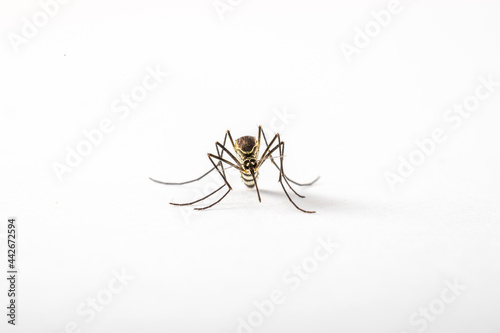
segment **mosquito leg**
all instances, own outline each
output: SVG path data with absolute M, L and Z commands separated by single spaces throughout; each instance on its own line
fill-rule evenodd
M 195 179 L 183 182 L 166 182 L 157 180 L 150 177 L 148 178 L 151 180 L 158 183 L 166 185 L 182 185 L 198 181 L 205 177 L 206 176 L 216 168 L 214 167 L 201 176 Z M 225 146 L 226 142 L 226 137 L 227 139 L 228 135 L 234 148 L 234 144 L 230 134 L 229 129 L 225 134 L 223 146 Z M 223 155 L 223 151 L 220 155 L 217 145 L 216 144 L 217 153 L 221 158 Z M 222 167 L 222 162 L 219 162 L 218 165 Z M 224 175 L 225 175 L 224 168 L 222 168 L 223 170 Z
M 235 145 L 230 132 L 231 131 L 227 130 L 226 133 L 230 140 L 233 148 L 233 150 Z
M 280 153 L 280 166 L 281 164 L 280 172 L 283 176 L 283 178 L 287 184 L 290 189 L 298 196 L 302 198 L 305 198 L 305 196 L 303 196 L 297 193 L 292 187 L 289 183 L 286 175 L 284 171 L 283 163 L 284 155 L 285 144 L 284 142 L 280 142 L 280 148 L 279 147 Z M 279 138 L 277 139 L 280 141 Z
M 312 181 L 308 183 L 299 183 L 289 178 L 287 177 L 289 176 L 285 176 L 285 178 L 294 184 L 298 186 L 309 186 L 313 184 L 318 180 L 320 179 L 320 176 L 317 177 Z
M 221 154 L 222 156 L 223 152 L 225 152 L 229 155 L 234 162 L 238 165 L 240 170 L 243 171 L 242 166 L 240 164 L 239 160 L 225 147 L 218 142 L 216 142 L 216 147 L 220 147 L 222 151 Z M 221 156 L 220 156 L 221 158 L 223 157 Z
M 278 144 L 271 149 L 267 149 L 271 146 L 268 146 L 259 161 L 257 165 L 257 168 L 259 168 L 267 159 L 271 157 L 272 153 L 278 149 L 280 145 Z M 280 135 L 278 134 L 274 137 L 276 138 Z M 273 139 L 274 140 L 270 142 L 272 142 L 275 140 Z M 279 170 L 279 167 L 278 168 Z
M 288 186 L 294 193 L 296 195 L 302 198 L 305 198 L 305 196 L 301 195 L 294 190 L 289 183 L 287 178 L 285 174 L 284 176 L 285 182 L 286 182 Z M 267 140 L 261 126 L 259 126 L 259 136 L 260 138 L 260 133 L 262 133 L 264 140 L 266 144 L 266 151 L 268 150 L 267 148 L 271 146 L 269 144 L 268 146 Z M 276 163 L 273 158 L 272 154 L 273 153 L 269 154 L 269 159 L 270 157 L 271 161 L 275 167 L 279 170 L 280 170 L 279 166 Z M 276 139 L 274 138 L 278 138 L 278 141 L 280 141 L 279 133 L 278 135 L 277 133 L 271 142 L 272 142 Z M 281 147 L 280 150 L 280 160 L 284 159 L 283 158 L 283 154 L 281 152 Z M 273 152 L 275 150 L 274 148 Z M 265 157 L 264 154 L 263 157 Z
M 266 145 L 266 148 L 270 146 L 269 145 L 266 138 L 265 134 L 262 128 L 262 126 L 259 126 L 259 139 L 260 141 L 261 132 L 262 134 L 263 139 L 264 137 L 264 141 Z M 275 162 L 273 158 L 273 156 L 270 156 L 272 162 L 276 167 L 277 168 L 279 169 L 278 165 Z
M 214 167 L 219 173 L 223 179 L 225 183 L 220 187 L 208 195 L 200 199 L 187 203 L 171 203 L 169 204 L 181 206 L 190 205 L 204 200 L 211 196 L 227 185 L 229 189 L 227 190 L 229 191 L 232 189 L 227 180 L 227 179 L 223 173 L 223 171 L 221 172 L 215 163 L 212 158 L 214 158 L 218 160 L 222 167 L 222 169 L 224 169 L 222 163 L 223 162 L 224 162 L 238 169 L 242 169 L 238 166 L 237 166 L 230 162 L 218 156 L 209 153 L 208 155 L 210 160 Z M 217 201 L 218 202 L 221 200 Z M 209 207 L 204 207 L 207 208 Z
M 220 199 L 213 203 L 207 206 L 200 208 L 194 208 L 197 210 L 203 210 L 211 207 L 215 205 L 221 201 L 232 189 L 232 188 L 227 180 L 227 178 L 223 175 L 217 167 L 218 171 L 225 183 L 223 186 L 226 185 L 228 186 L 228 190 Z M 219 156 L 209 153 L 208 156 L 211 162 L 214 166 L 216 165 L 213 159 L 219 160 L 219 164 L 223 162 L 228 164 L 240 170 L 244 170 L 238 165 L 238 166 L 226 160 Z M 219 144 L 221 148 L 229 153 L 226 148 Z M 214 193 L 218 191 L 217 189 Z
M 204 200 L 217 192 L 225 186 L 227 185 L 225 184 L 223 184 L 223 185 L 208 195 L 202 198 L 192 202 L 186 203 L 176 203 L 170 202 L 171 205 L 182 206 L 191 205 Z
M 260 159 L 257 164 L 256 168 L 258 169 L 264 162 L 269 156 L 270 149 L 272 145 L 277 138 L 278 138 L 279 134 L 276 134 L 270 142 L 268 145 L 266 142 L 266 148 L 262 154 L 261 158 Z M 274 149 L 273 147 L 271 154 L 275 151 L 277 147 L 275 147 Z
M 192 205 L 193 204 L 202 201 L 206 199 L 220 190 L 225 186 L 228 184 L 223 184 L 223 185 L 211 193 L 204 197 L 200 199 L 196 200 L 192 202 L 179 204 L 180 203 L 175 203 L 171 202 L 170 204 L 180 206 Z M 224 174 L 223 178 L 225 179 L 225 174 L 223 164 L 222 166 L 222 161 L 218 161 L 220 162 L 216 165 L 220 165 L 223 173 Z M 216 168 L 219 173 L 220 175 L 220 171 L 219 170 L 213 161 L 211 160 L 214 166 L 210 171 Z
M 312 181 L 308 183 L 299 183 L 291 179 L 287 176 L 285 175 L 284 177 L 289 181 L 298 186 L 308 186 L 314 184 L 320 177 L 318 176 L 317 178 Z M 266 146 L 268 145 L 267 140 L 261 126 L 259 126 L 259 136 L 261 131 L 262 133 L 262 135 L 266 144 Z M 271 160 L 275 166 L 275 167 L 279 169 L 278 165 L 275 163 L 273 158 L 271 155 Z
M 234 149 L 235 145 L 230 132 L 228 129 L 226 132 L 222 146 L 225 148 L 226 144 L 226 140 L 228 136 L 229 138 L 234 151 Z M 220 152 L 220 155 L 218 148 L 220 144 L 218 146 L 217 142 L 216 143 L 217 154 L 222 158 L 225 150 L 228 154 L 233 155 L 226 149 L 222 149 L 224 150 Z M 238 164 L 239 166 L 239 161 L 237 161 L 233 156 L 233 160 L 235 160 Z M 220 161 L 219 163 L 221 163 Z
M 259 144 L 261 140 L 261 132 L 263 132 L 262 126 L 260 125 L 259 124 L 258 139 Z
M 291 203 L 298 209 L 303 212 L 308 213 L 315 213 L 315 211 L 308 211 L 301 208 L 296 205 L 287 192 L 283 184 L 282 179 L 282 178 L 286 180 L 285 181 L 289 186 L 291 188 L 286 179 L 286 177 L 283 170 L 283 160 L 284 146 L 284 142 L 280 142 L 279 137 L 278 138 L 279 143 L 278 144 L 280 152 L 280 176 L 279 181 L 286 195 Z
M 232 167 L 237 167 L 235 168 L 240 169 L 238 160 L 238 166 L 237 166 L 227 161 L 222 158 L 224 151 L 230 153 L 225 147 L 226 142 L 228 135 L 234 147 L 234 144 L 229 131 L 229 130 L 228 130 L 225 135 L 222 146 L 219 142 L 215 144 L 218 156 L 212 155 L 214 154 L 209 154 L 209 158 L 213 166 L 209 171 L 200 177 L 194 180 L 188 182 L 178 183 L 170 183 L 162 182 L 152 179 L 150 180 L 164 184 L 171 185 L 179 185 L 188 183 L 193 182 L 199 180 L 207 175 L 216 168 L 217 170 L 225 182 L 223 185 L 211 193 L 200 199 L 187 203 L 175 203 L 171 202 L 170 204 L 180 206 L 191 205 L 195 203 L 200 202 L 206 199 L 216 193 L 220 190 L 227 185 L 229 189 L 227 190 L 229 191 L 232 189 L 227 180 L 224 168 L 223 163 L 224 162 L 228 164 Z M 214 205 L 219 202 L 222 198 L 226 196 L 228 191 L 224 196 L 215 203 L 207 207 L 194 209 L 205 209 L 210 207 Z M 217 164 L 214 163 L 210 155 L 215 158 L 219 160 Z M 222 174 L 219 168 L 219 167 L 222 169 Z M 219 147 L 221 147 L 221 151 L 219 151 Z
M 204 200 L 211 196 L 220 190 L 225 186 L 227 185 L 227 182 L 211 193 L 200 199 L 193 201 L 194 202 L 185 203 L 179 204 L 181 203 L 175 203 L 171 202 L 170 204 L 180 206 L 192 205 L 193 204 Z M 222 161 L 219 161 L 219 162 L 217 165 L 221 167 L 223 175 L 223 179 L 226 179 L 223 164 L 222 166 Z M 220 175 L 220 172 L 218 168 L 212 160 L 211 161 L 214 166 L 210 171 L 214 170 L 212 169 L 217 169 Z M 231 188 L 228 189 L 231 190 Z
M 283 170 L 283 160 L 282 149 L 284 145 L 284 142 L 280 142 L 279 135 L 277 134 L 278 139 L 279 143 L 274 147 L 271 150 L 265 149 L 269 151 L 268 152 L 265 156 L 262 157 L 262 161 L 261 165 L 276 149 L 279 149 L 280 155 L 280 167 L 279 169 L 280 173 L 279 180 L 278 180 L 282 187 L 287 197 L 292 204 L 299 210 L 306 213 L 315 213 L 315 211 L 308 211 L 301 208 L 296 205 L 289 195 L 283 183 L 282 179 L 285 178 Z
M 215 168 L 217 166 L 212 158 L 214 158 L 219 161 L 219 163 L 225 162 L 226 163 L 232 166 L 237 167 L 237 166 L 230 162 L 220 157 L 210 153 L 207 153 L 208 157 Z M 232 189 L 225 176 L 223 172 L 222 172 L 217 168 L 216 168 L 220 175 L 223 179 L 226 185 L 228 186 L 229 190 L 233 190 Z
M 213 203 L 208 206 L 200 208 L 193 208 L 196 210 L 204 210 L 209 208 L 215 205 L 221 201 L 231 190 L 232 189 L 228 189 L 228 190 L 220 199 Z
M 219 148 L 216 141 L 215 145 L 217 153 L 218 156 L 222 158 L 223 156 L 224 151 L 219 151 Z M 224 168 L 222 164 L 222 161 L 219 161 L 217 165 L 221 167 L 223 172 L 224 177 L 226 176 Z M 226 131 L 226 133 L 224 137 L 223 144 L 222 144 L 225 148 L 226 142 L 226 140 L 228 136 L 229 131 Z
M 291 198 L 287 192 L 283 184 L 284 183 L 280 181 L 280 183 L 286 195 L 291 203 L 299 210 L 306 213 L 315 213 L 315 211 L 308 211 L 303 209 L 299 207 L 295 203 Z
M 231 144 L 234 150 L 234 142 L 232 138 L 231 134 L 229 130 L 226 131 L 226 132 L 222 146 L 226 147 L 226 141 L 227 137 L 229 137 Z M 224 152 L 224 150 L 222 150 L 219 154 L 219 150 L 217 142 L 216 143 L 216 147 L 217 153 L 222 159 Z M 218 162 L 221 163 L 223 162 Z
M 181 182 L 165 182 L 154 179 L 150 177 L 149 179 L 153 181 L 161 184 L 170 185 L 181 185 L 191 183 L 200 180 L 214 170 L 214 168 L 211 168 L 210 170 L 198 178 L 189 181 Z

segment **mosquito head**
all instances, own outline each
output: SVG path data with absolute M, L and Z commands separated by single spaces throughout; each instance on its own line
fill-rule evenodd
M 257 163 L 255 159 L 253 158 L 249 158 L 243 162 L 243 166 L 245 170 L 255 170 Z

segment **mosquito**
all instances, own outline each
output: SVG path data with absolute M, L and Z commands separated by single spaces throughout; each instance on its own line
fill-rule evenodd
M 207 153 L 208 157 L 213 166 L 210 170 L 198 178 L 188 181 L 175 183 L 161 181 L 150 178 L 154 182 L 167 185 L 182 185 L 198 181 L 216 169 L 225 183 L 211 193 L 200 199 L 186 203 L 177 203 L 171 202 L 172 205 L 181 206 L 191 205 L 203 201 L 216 193 L 227 185 L 227 190 L 225 194 L 213 203 L 207 206 L 193 209 L 198 210 L 204 210 L 214 206 L 224 199 L 232 189 L 226 177 L 224 164 L 237 169 L 240 173 L 243 183 L 250 188 L 255 187 L 258 197 L 260 203 L 261 198 L 257 183 L 260 167 L 266 160 L 270 159 L 272 163 L 280 172 L 278 180 L 290 202 L 299 210 L 306 213 L 315 213 L 315 211 L 304 210 L 297 205 L 291 198 L 284 185 L 283 180 L 293 193 L 301 198 L 306 197 L 297 193 L 290 184 L 290 182 L 299 186 L 308 186 L 314 184 L 320 177 L 308 183 L 298 183 L 289 178 L 284 172 L 283 163 L 285 143 L 281 139 L 279 134 L 275 134 L 272 140 L 268 143 L 264 131 L 259 125 L 258 138 L 251 136 L 244 136 L 239 138 L 234 141 L 229 130 L 227 130 L 222 144 L 217 141 L 215 144 L 217 154 Z M 264 141 L 266 147 L 259 159 L 259 152 L 261 144 L 261 135 Z M 236 156 L 226 148 L 227 137 L 228 137 Z M 279 153 L 279 166 L 272 155 L 277 149 Z M 229 160 L 223 157 L 225 152 L 231 158 Z

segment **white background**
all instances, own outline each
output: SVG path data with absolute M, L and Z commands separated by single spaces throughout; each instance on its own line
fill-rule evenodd
M 247 319 L 256 309 L 253 303 L 268 300 L 273 289 L 285 292 L 285 298 L 254 332 L 417 332 L 425 327 L 411 322 L 410 317 L 422 307 L 437 306 L 446 281 L 456 281 L 467 288 L 424 328 L 426 332 L 498 332 L 500 299 L 499 154 L 500 86 L 455 130 L 443 117 L 447 110 L 474 93 L 481 76 L 500 81 L 500 4 L 486 1 L 401 1 L 401 11 L 348 62 L 341 50 L 342 43 L 353 44 L 357 29 L 374 20 L 370 13 L 388 8 L 388 1 L 295 1 L 233 0 L 232 10 L 220 16 L 210 1 L 68 1 L 37 33 L 15 48 L 10 40 L 41 8 L 37 1 L 2 1 L 0 7 L 0 113 L 0 139 L 1 271 L 6 271 L 6 221 L 9 216 L 18 217 L 19 267 L 18 326 L 6 325 L 7 280 L 0 282 L 1 332 L 63 332 L 71 321 L 83 332 L 237 332 L 239 318 Z M 205 153 L 215 151 L 214 142 L 222 139 L 227 128 L 235 137 L 257 134 L 257 125 L 278 129 L 286 143 L 286 172 L 299 182 L 322 176 L 311 188 L 297 188 L 306 198 L 292 197 L 303 208 L 317 210 L 316 214 L 303 214 L 289 203 L 277 181 L 277 169 L 264 164 L 259 181 L 263 203 L 231 172 L 230 180 L 234 190 L 215 208 L 198 213 L 167 204 L 172 200 L 181 202 L 195 199 L 220 180 L 213 178 L 183 187 L 169 187 L 151 182 L 148 177 L 174 181 L 195 178 L 212 167 Z M 434 128 L 443 128 L 447 138 L 392 192 L 383 174 L 397 172 L 400 156 L 406 159 L 417 147 L 414 141 L 429 138 Z M 75 149 L 85 138 L 82 132 L 96 129 L 103 118 L 110 118 L 114 127 L 82 162 L 59 180 L 53 168 L 54 162 L 65 163 L 68 148 Z M 113 111 L 113 104 L 140 84 L 150 68 L 158 67 L 170 75 L 123 119 Z M 340 246 L 294 290 L 282 277 L 313 255 L 319 238 L 333 240 Z M 91 319 L 76 312 L 90 298 L 105 294 L 114 272 L 123 270 L 135 278 Z M 293 116 L 283 121 L 275 117 L 283 109 Z

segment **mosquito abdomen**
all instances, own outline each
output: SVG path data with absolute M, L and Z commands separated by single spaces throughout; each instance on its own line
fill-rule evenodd
M 255 186 L 255 183 L 253 178 L 250 172 L 246 173 L 245 172 L 241 172 L 241 176 L 243 183 L 247 186 L 251 188 Z M 256 180 L 258 177 L 258 172 L 257 170 L 254 174 Z

